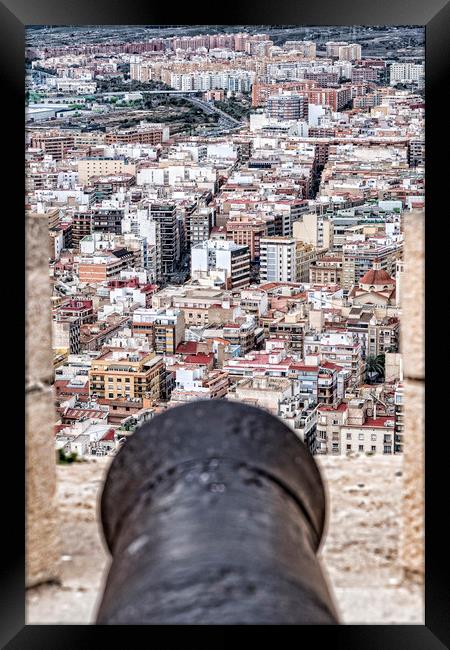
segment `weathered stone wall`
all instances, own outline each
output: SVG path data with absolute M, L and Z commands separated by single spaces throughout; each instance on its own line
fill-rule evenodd
M 26 213 L 26 327 L 25 332 L 26 362 L 25 373 L 26 409 L 26 583 L 28 587 L 47 581 L 59 579 L 59 526 L 56 496 L 56 470 L 53 425 L 56 419 L 53 390 L 51 385 L 53 378 L 53 369 L 51 335 L 50 285 L 48 269 L 48 221 L 46 216 Z
M 425 250 L 424 211 L 413 211 L 406 214 L 404 229 L 405 234 L 404 267 L 402 304 L 401 349 L 403 357 L 404 393 L 404 472 L 402 546 L 401 561 L 407 576 L 416 578 L 423 583 L 424 570 L 424 459 L 425 361 L 424 351 L 425 339 L 424 311 L 425 277 Z
M 403 455 L 379 456 L 369 457 L 317 457 L 320 468 L 326 481 L 329 507 L 327 533 L 319 556 L 335 598 L 341 621 L 346 624 L 412 623 L 423 624 L 423 587 L 412 582 L 405 583 L 399 559 L 399 538 L 401 523 L 403 472 Z M 85 462 L 57 466 L 57 486 L 61 517 L 62 558 L 61 569 L 62 585 L 44 585 L 28 591 L 27 623 L 74 624 L 94 623 L 109 565 L 109 555 L 104 544 L 99 517 L 99 501 L 103 483 L 111 457 L 92 457 Z

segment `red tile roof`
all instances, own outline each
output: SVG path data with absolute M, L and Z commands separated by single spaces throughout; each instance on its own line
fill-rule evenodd
M 318 409 L 321 411 L 343 412 L 348 409 L 348 407 L 347 403 L 342 403 L 338 406 L 336 407 L 330 406 L 332 405 L 319 404 Z
M 189 342 L 183 342 L 178 345 L 176 349 L 176 353 L 179 354 L 196 354 L 198 345 L 196 342 L 192 341 L 187 341 Z
M 110 428 L 101 439 L 101 441 L 105 441 L 114 440 L 114 429 L 112 428 Z
M 389 276 L 389 275 L 385 270 L 381 269 L 372 269 L 367 271 L 361 279 L 359 284 L 379 286 L 390 285 L 395 285 L 395 280 Z
M 184 360 L 185 363 L 192 364 L 207 365 L 211 364 L 214 358 L 213 353 L 204 354 L 198 353 L 200 354 L 195 354 L 186 356 Z

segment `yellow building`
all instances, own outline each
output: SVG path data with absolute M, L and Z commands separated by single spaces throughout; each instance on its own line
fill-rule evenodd
M 158 400 L 160 396 L 163 365 L 162 357 L 156 355 L 153 351 L 149 352 L 138 350 L 125 350 L 121 348 L 108 348 L 102 355 L 93 362 L 89 372 L 90 388 L 90 395 L 102 399 L 112 400 L 121 399 Z
M 316 248 L 314 245 L 297 240 L 296 243 L 296 282 L 309 282 L 309 271 L 311 264 L 315 262 L 317 258 Z

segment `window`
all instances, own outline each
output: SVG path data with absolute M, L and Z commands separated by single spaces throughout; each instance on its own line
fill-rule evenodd
M 371 451 L 374 452 L 376 451 L 376 446 L 372 445 L 374 446 L 371 446 Z
M 109 398 L 114 398 L 114 394 L 112 393 L 110 393 L 108 394 Z
M 377 437 L 376 434 L 371 434 L 371 441 L 376 441 Z
M 352 436 L 352 435 L 351 433 L 347 433 L 346 436 L 347 440 L 351 440 Z
M 347 444 L 346 446 L 347 450 L 351 450 L 351 444 Z
M 364 434 L 359 434 L 358 437 L 359 440 L 364 440 Z
M 359 445 L 358 449 L 360 452 L 364 451 L 364 445 Z
M 384 445 L 384 452 L 385 454 L 390 453 L 391 453 L 391 446 L 389 445 Z

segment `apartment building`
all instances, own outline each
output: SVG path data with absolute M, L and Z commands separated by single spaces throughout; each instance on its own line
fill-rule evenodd
M 144 334 L 148 337 L 149 342 L 151 346 L 158 354 L 163 355 L 174 354 L 178 346 L 183 339 L 185 330 L 185 324 L 184 313 L 180 310 L 167 308 L 151 309 L 145 309 L 139 308 L 133 311 L 132 332 L 133 335 Z
M 249 353 L 253 350 L 261 346 L 264 340 L 264 336 L 263 329 L 257 325 L 256 321 L 253 318 L 249 317 L 242 323 L 226 323 L 223 327 L 222 337 L 226 340 L 233 346 L 238 346 L 240 355 L 243 356 Z
M 77 161 L 77 166 L 80 184 L 85 185 L 89 184 L 93 177 L 114 176 L 128 174 L 135 176 L 136 172 L 136 164 L 129 162 L 126 158 L 96 157 L 90 157 L 86 158 L 82 158 Z
M 46 155 L 51 155 L 55 161 L 61 161 L 65 156 L 69 149 L 73 148 L 74 144 L 74 137 L 69 131 L 68 133 L 60 130 L 45 130 L 41 131 L 34 131 L 31 135 L 31 147 L 42 149 Z
M 71 354 L 78 354 L 80 351 L 80 320 L 75 316 L 59 314 L 54 314 L 52 322 L 52 348 L 59 351 L 64 350 Z
M 52 310 L 54 317 L 72 317 L 77 318 L 81 326 L 82 325 L 94 322 L 95 318 L 92 300 L 83 299 L 79 299 L 75 297 L 64 301 Z
M 284 237 L 262 237 L 260 241 L 260 282 L 297 282 L 297 243 L 294 238 Z
M 250 254 L 247 246 L 237 245 L 234 241 L 220 240 L 208 240 L 191 247 L 191 278 L 200 281 L 210 278 L 213 283 L 218 283 L 226 289 L 235 289 L 248 286 L 250 282 Z
M 185 218 L 186 234 L 186 246 L 194 246 L 209 239 L 212 228 L 215 226 L 215 213 L 214 208 L 204 207 L 202 208 L 198 208 L 187 214 Z
M 269 225 L 267 221 L 259 217 L 253 217 L 249 215 L 241 215 L 230 218 L 226 223 L 226 236 L 228 240 L 232 240 L 237 244 L 247 246 L 250 253 L 250 258 L 253 263 L 259 261 L 260 255 L 260 246 L 261 238 L 268 235 Z
M 150 218 L 158 224 L 158 236 L 160 249 L 161 267 L 161 272 L 163 276 L 173 273 L 176 269 L 179 260 L 180 252 L 180 242 L 176 208 L 175 204 L 155 204 L 150 204 L 149 213 Z
M 424 78 L 425 72 L 425 68 L 424 64 L 416 64 L 408 62 L 398 62 L 391 64 L 389 69 L 390 81 L 391 84 L 400 83 L 406 83 L 419 82 Z
M 348 417 L 348 404 L 343 402 L 336 406 L 324 404 L 319 404 L 315 439 L 311 444 L 310 449 L 313 454 L 324 455 L 328 454 L 335 455 L 341 455 L 341 428 L 346 424 Z
M 309 271 L 309 282 L 312 284 L 323 285 L 336 284 L 340 284 L 342 280 L 342 256 L 336 255 L 322 255 L 310 264 Z
M 124 215 L 124 210 L 121 208 L 114 209 L 109 207 L 105 208 L 94 208 L 91 212 L 91 231 L 94 232 L 121 234 L 122 230 L 122 222 Z
M 302 309 L 294 309 L 282 317 L 277 319 L 273 319 L 269 326 L 269 337 L 279 341 L 283 341 L 285 349 L 291 354 L 297 354 L 302 355 L 303 351 L 303 346 L 304 334 L 308 321 L 304 314 Z
M 133 260 L 133 253 L 124 249 L 109 252 L 98 252 L 89 257 L 81 257 L 78 266 L 78 275 L 81 283 L 102 283 L 119 277 L 122 270 L 125 270 Z
M 359 386 L 362 380 L 364 366 L 361 353 L 361 344 L 356 334 L 352 332 L 342 331 L 330 331 L 332 330 L 316 335 L 307 335 L 304 339 L 304 355 L 319 354 L 322 361 L 328 361 L 337 365 L 350 372 L 351 380 L 354 385 Z
M 90 395 L 107 400 L 114 400 L 121 399 L 132 400 L 136 399 L 141 400 L 145 398 L 157 401 L 160 396 L 163 359 L 155 353 L 129 349 L 106 349 L 97 359 L 93 360 L 89 373 L 90 389 Z
M 381 241 L 380 243 L 375 239 L 367 239 L 363 237 L 358 241 L 348 242 L 343 245 L 342 250 L 343 256 L 342 279 L 342 284 L 344 289 L 349 290 L 355 285 L 359 283 L 366 273 L 372 270 L 375 263 L 379 270 L 383 271 L 392 279 L 395 274 L 397 261 L 401 259 L 403 246 L 401 242 L 395 242 Z
M 229 384 L 228 377 L 226 373 L 220 370 L 209 370 L 204 366 L 191 365 L 185 366 L 179 363 L 175 370 L 175 385 L 172 391 L 169 406 L 176 405 L 188 401 L 202 399 L 218 399 L 223 398 L 227 395 Z
M 87 236 L 91 235 L 93 226 L 92 223 L 92 212 L 89 210 L 82 211 L 78 210 L 74 212 L 72 220 L 72 244 L 74 248 L 78 248 L 82 239 Z
M 285 92 L 281 92 L 277 94 L 270 95 L 267 100 L 266 111 L 269 117 L 270 118 L 282 121 L 287 120 L 298 120 L 307 119 L 308 104 L 306 97 L 300 94 Z
M 297 240 L 304 242 L 306 244 L 310 244 L 318 249 L 328 249 L 332 247 L 333 243 L 333 224 L 328 215 L 324 214 L 310 213 L 304 213 L 293 224 L 293 237 Z
M 280 402 L 292 396 L 292 384 L 288 379 L 277 377 L 252 377 L 243 379 L 234 384 L 227 396 L 228 400 L 235 400 L 265 409 L 273 414 L 278 416 Z
M 301 241 L 296 241 L 296 282 L 309 282 L 310 267 L 317 260 L 317 254 L 316 247 L 312 245 Z
M 168 140 L 169 136 L 169 127 L 159 124 L 144 123 L 135 127 L 124 129 L 118 129 L 107 133 L 105 139 L 105 145 L 119 143 L 123 144 L 136 143 L 154 145 L 160 144 Z
M 368 417 L 362 404 L 356 400 L 351 400 L 348 405 L 348 418 L 346 423 L 342 426 L 340 431 L 341 445 L 341 454 L 352 452 L 354 453 L 375 455 L 384 454 L 394 454 L 395 421 L 393 416 Z M 351 416 L 354 411 L 355 416 Z

